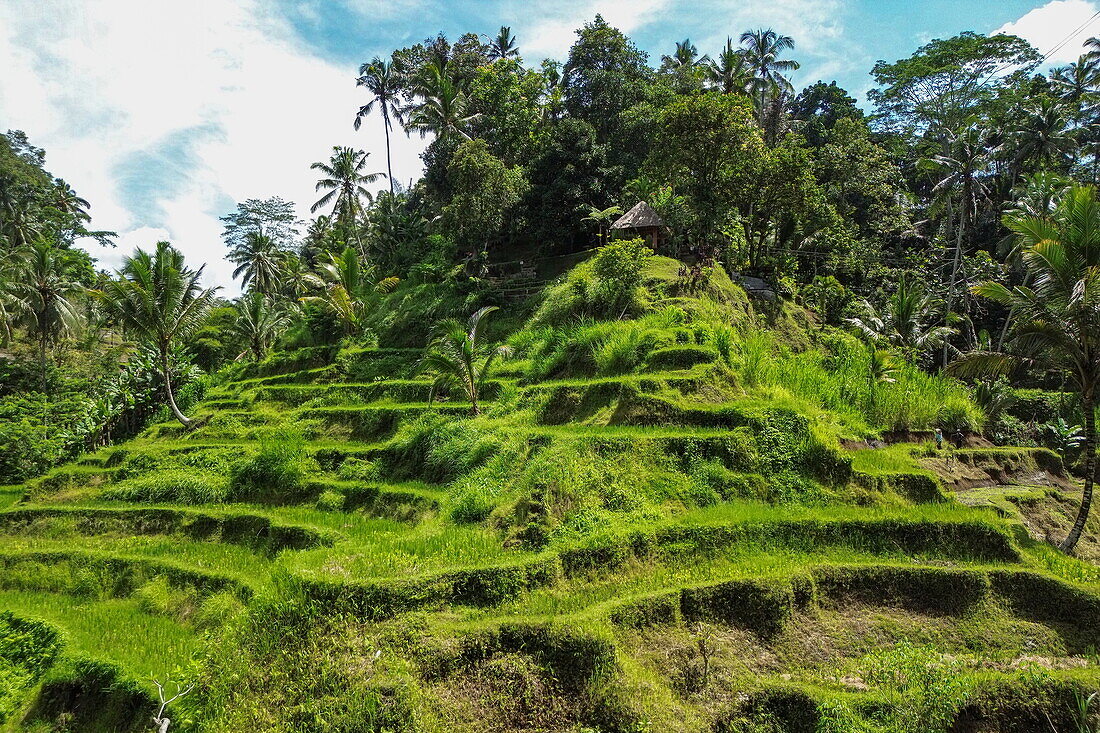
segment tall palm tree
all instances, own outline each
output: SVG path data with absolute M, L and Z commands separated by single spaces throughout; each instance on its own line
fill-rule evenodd
M 357 80 L 357 85 L 366 88 L 373 98 L 365 105 L 361 106 L 354 120 L 354 129 L 359 130 L 363 118 L 377 106 L 383 118 L 386 144 L 387 172 L 391 195 L 394 190 L 394 181 L 392 171 L 390 134 L 394 119 L 401 123 L 403 113 L 401 101 L 406 85 L 405 77 L 399 71 L 393 63 L 388 63 L 380 57 L 376 57 L 369 63 L 365 63 L 360 68 L 360 75 Z
M 441 140 L 455 136 L 469 140 L 469 126 L 481 116 L 469 112 L 469 100 L 460 83 L 434 64 L 427 64 L 414 87 L 414 93 L 419 100 L 408 109 L 407 130 L 416 130 L 422 138 L 431 133 Z
M 727 43 L 719 55 L 717 60 L 709 60 L 705 68 L 708 81 L 712 88 L 719 90 L 724 94 L 745 93 L 750 89 L 753 81 L 753 69 L 743 49 L 734 48 L 732 38 L 727 38 Z
M 17 256 L 8 298 L 19 307 L 29 331 L 38 342 L 42 390 L 47 390 L 47 351 L 61 337 L 73 331 L 79 322 L 79 311 L 74 301 L 75 296 L 84 290 L 83 286 L 71 279 L 67 271 L 68 259 L 65 251 L 42 239 L 22 248 Z
M 158 242 L 152 253 L 139 249 L 125 260 L 115 279 L 109 280 L 99 293 L 108 312 L 124 327 L 155 347 L 158 355 L 168 403 L 173 414 L 184 427 L 192 426 L 193 420 L 185 416 L 176 404 L 170 374 L 169 355 L 175 345 L 195 332 L 215 302 L 217 288 L 202 288 L 199 283 L 203 269 L 193 270 L 186 266 L 183 254 L 166 242 Z
M 1059 549 L 1068 552 L 1076 546 L 1089 515 L 1093 491 L 1097 444 L 1095 410 L 1100 376 L 1100 204 L 1094 187 L 1075 185 L 1067 192 L 1051 215 L 1006 216 L 1003 223 L 1020 238 L 1021 256 L 1033 284 L 1010 289 L 1001 284 L 987 282 L 973 287 L 973 292 L 1010 308 L 1014 315 L 1011 338 L 1005 352 L 974 352 L 951 365 L 951 371 L 964 376 L 1004 373 L 1018 365 L 1039 365 L 1062 372 L 1078 393 L 1082 405 L 1085 428 L 1083 496 L 1075 522 Z
M 429 403 L 433 403 L 436 396 L 443 390 L 460 389 L 471 405 L 471 414 L 480 415 L 480 396 L 494 361 L 499 358 L 505 358 L 511 354 L 511 350 L 506 344 L 493 347 L 482 342 L 480 333 L 482 320 L 497 309 L 494 305 L 482 308 L 470 316 L 465 326 L 456 319 L 448 319 L 438 324 L 434 337 L 420 363 L 420 371 L 434 374 L 434 379 L 429 395 Z
M 348 231 L 354 231 L 361 248 L 356 221 L 362 211 L 362 199 L 371 200 L 371 192 L 365 187 L 386 174 L 364 172 L 369 153 L 349 147 L 334 146 L 332 156 L 328 162 L 316 162 L 311 165 L 311 169 L 320 171 L 324 177 L 319 180 L 315 187 L 316 191 L 325 191 L 324 195 L 311 206 L 311 213 L 333 202 L 333 216 L 344 228 L 346 237 Z
M 897 289 L 881 310 L 874 308 L 868 301 L 863 302 L 864 314 L 858 317 L 847 319 L 847 323 L 874 345 L 888 345 L 897 349 L 909 359 L 918 360 L 945 342 L 947 338 L 955 333 L 955 328 L 936 324 L 943 319 L 941 303 L 916 281 L 903 275 L 899 279 Z
M 277 291 L 280 284 L 285 253 L 279 249 L 271 237 L 256 231 L 247 233 L 230 251 L 225 257 L 236 265 L 233 273 L 233 278 L 242 277 L 242 285 L 246 287 L 251 286 L 260 293 L 268 295 Z
M 57 177 L 54 183 L 48 203 L 57 210 L 70 215 L 79 221 L 88 222 L 91 218 L 87 210 L 90 208 L 90 203 L 85 199 L 78 196 L 70 184 Z
M 235 332 L 247 343 L 248 347 L 241 355 L 251 352 L 254 359 L 261 360 L 274 343 L 292 321 L 290 314 L 275 305 L 273 301 L 261 292 L 254 291 L 244 296 L 236 302 L 237 319 L 234 325 Z
M 329 254 L 328 261 L 321 265 L 319 275 L 308 276 L 307 280 L 312 287 L 324 290 L 324 295 L 302 298 L 303 302 L 316 304 L 331 311 L 342 324 L 349 335 L 361 333 L 366 326 L 367 318 L 372 308 L 381 296 L 390 291 L 399 283 L 397 277 L 379 278 L 374 267 L 361 261 L 359 253 L 351 247 L 346 247 L 340 254 Z
M 780 35 L 770 28 L 747 31 L 741 35 L 740 40 L 749 63 L 753 71 L 752 87 L 759 116 L 762 125 L 766 111 L 768 98 L 778 93 L 790 93 L 793 88 L 790 81 L 784 74 L 798 69 L 801 65 L 796 61 L 778 58 L 783 52 L 794 48 L 794 41 L 790 36 Z
M 710 60 L 707 56 L 699 57 L 697 48 L 687 37 L 681 42 L 676 42 L 676 47 L 673 55 L 666 55 L 662 56 L 662 62 L 665 67 L 673 69 L 682 69 L 691 70 L 706 63 Z
M 1080 124 L 1087 109 L 1095 105 L 1094 97 L 1100 86 L 1100 61 L 1083 54 L 1077 61 L 1066 66 L 1054 69 L 1050 76 L 1050 82 L 1057 96 L 1071 107 L 1075 123 Z
M 511 33 L 510 26 L 502 26 L 499 31 L 496 37 L 489 42 L 488 56 L 490 60 L 506 59 L 519 56 L 519 51 L 515 38 Z
M 1008 136 L 1007 145 L 1014 149 L 1015 171 L 1031 168 L 1050 169 L 1065 169 L 1072 161 L 1077 149 L 1077 138 L 1066 115 L 1066 109 L 1062 101 L 1045 96 L 1022 110 L 1022 117 Z

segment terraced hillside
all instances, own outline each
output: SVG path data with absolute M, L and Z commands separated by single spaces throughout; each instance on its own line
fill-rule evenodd
M 4 488 L 0 527 L 0 673 L 18 681 L 0 707 L 11 730 L 147 730 L 156 695 L 152 679 L 197 686 L 169 709 L 174 730 L 276 730 L 1077 731 L 1078 705 L 1100 682 L 1100 572 L 1029 537 L 1018 508 L 1031 495 L 1064 502 L 1077 489 L 1056 455 L 1045 450 L 979 447 L 936 452 L 926 445 L 867 443 L 878 432 L 861 417 L 782 379 L 784 359 L 833 359 L 794 311 L 757 315 L 727 281 L 711 302 L 670 294 L 648 326 L 653 342 L 638 363 L 610 370 L 577 357 L 582 339 L 548 338 L 536 319 L 514 339 L 520 356 L 502 365 L 488 383 L 481 417 L 455 398 L 429 403 L 430 380 L 416 375 L 420 350 L 378 348 L 304 349 L 233 369 L 195 410 L 197 429 L 166 422 L 23 486 Z M 770 350 L 773 376 L 749 378 L 754 324 L 790 330 L 795 347 Z M 704 328 L 698 308 L 718 303 L 743 313 L 731 345 Z M 920 389 L 917 375 L 888 388 Z

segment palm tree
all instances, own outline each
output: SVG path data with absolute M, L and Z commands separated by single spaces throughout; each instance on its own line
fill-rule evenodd
M 280 283 L 285 253 L 277 247 L 272 238 L 257 231 L 247 233 L 228 254 L 226 258 L 237 265 L 233 272 L 233 278 L 242 277 L 242 285 L 246 287 L 251 286 L 261 294 L 271 294 L 277 291 Z
M 290 314 L 279 308 L 263 293 L 255 291 L 244 296 L 236 303 L 237 317 L 234 327 L 235 331 L 249 346 L 238 358 L 250 352 L 257 361 L 262 359 L 274 343 L 292 321 Z
M 381 295 L 393 290 L 399 281 L 397 277 L 378 278 L 374 267 L 362 262 L 358 252 L 349 246 L 338 255 L 330 254 L 327 262 L 321 265 L 320 274 L 306 277 L 309 284 L 325 291 L 325 296 L 313 296 L 302 298 L 303 302 L 316 304 L 327 309 L 335 315 L 349 335 L 361 333 L 366 325 L 366 318 Z
M 79 321 L 79 313 L 73 299 L 84 287 L 70 279 L 67 269 L 68 261 L 65 251 L 42 239 L 21 249 L 17 258 L 9 293 L 9 301 L 20 310 L 30 332 L 38 342 L 42 390 L 47 390 L 47 350 L 61 338 L 75 329 Z
M 662 63 L 666 68 L 692 70 L 701 65 L 706 64 L 709 60 L 708 56 L 698 57 L 698 51 L 695 45 L 691 43 L 690 39 L 685 38 L 683 42 L 676 42 L 676 47 L 675 52 L 671 55 L 666 55 L 662 56 Z
M 900 368 L 898 361 L 887 349 L 877 349 L 872 346 L 869 353 L 868 368 L 868 394 L 869 412 L 873 417 L 878 405 L 878 394 L 880 385 L 896 383 L 896 375 Z
M 519 56 L 519 52 L 515 37 L 511 34 L 510 27 L 502 25 L 496 37 L 490 41 L 489 45 L 488 56 L 490 60 L 508 59 L 509 58 Z
M 18 286 L 15 280 L 18 269 L 15 263 L 2 263 L 0 267 L 0 346 L 6 346 L 11 338 L 14 326 L 19 316 L 26 309 L 26 304 L 18 294 Z
M 783 73 L 800 69 L 799 62 L 778 58 L 783 52 L 794 48 L 794 41 L 790 36 L 780 35 L 770 28 L 744 32 L 739 38 L 750 66 L 753 70 L 752 87 L 762 126 L 766 110 L 768 97 L 778 93 L 790 93 L 794 87 Z
M 607 229 L 615 218 L 623 213 L 623 209 L 616 205 L 601 210 L 597 207 L 589 205 L 589 213 L 581 220 L 585 222 L 594 222 L 597 226 L 598 240 L 601 245 L 606 243 Z
M 388 63 L 380 57 L 375 57 L 372 61 L 361 66 L 357 85 L 366 88 L 373 98 L 365 105 L 361 106 L 354 120 L 354 129 L 359 130 L 363 118 L 377 106 L 383 118 L 386 143 L 387 163 L 387 173 L 391 195 L 394 190 L 394 181 L 392 171 L 390 134 L 394 119 L 401 123 L 403 112 L 400 102 L 405 88 L 405 79 L 393 63 Z
M 70 184 L 57 177 L 48 203 L 57 210 L 70 215 L 79 221 L 88 222 L 91 218 L 87 211 L 90 207 L 90 202 L 78 196 Z
M 895 347 L 910 359 L 917 360 L 945 342 L 947 338 L 956 332 L 954 328 L 935 324 L 943 319 L 940 302 L 913 280 L 903 274 L 899 279 L 898 288 L 881 310 L 875 309 L 869 302 L 864 301 L 864 316 L 847 319 L 847 323 L 874 345 L 885 344 Z
M 1066 66 L 1054 69 L 1050 76 L 1050 82 L 1059 99 L 1071 105 L 1075 122 L 1079 124 L 1086 110 L 1091 106 L 1090 101 L 1100 85 L 1100 61 L 1083 54 L 1077 61 Z
M 325 177 L 320 179 L 315 186 L 316 191 L 325 191 L 324 195 L 311 206 L 311 213 L 333 202 L 333 216 L 344 228 L 346 236 L 349 227 L 355 232 L 361 248 L 356 220 L 362 209 L 362 199 L 371 200 L 371 192 L 365 187 L 386 174 L 380 173 L 363 173 L 369 153 L 349 147 L 334 146 L 332 155 L 329 162 L 316 162 L 311 165 L 311 169 L 320 171 Z
M 1021 256 L 1034 285 L 1009 288 L 1001 284 L 988 282 L 973 287 L 973 292 L 1010 308 L 1014 315 L 1011 338 L 1004 352 L 977 351 L 950 365 L 951 372 L 964 376 L 1004 373 L 1018 365 L 1043 366 L 1062 372 L 1078 393 L 1082 406 L 1085 428 L 1083 496 L 1076 519 L 1060 549 L 1068 553 L 1076 546 L 1090 513 L 1096 465 L 1096 408 L 1097 388 L 1100 383 L 1100 207 L 1094 187 L 1074 186 L 1066 193 L 1053 213 L 1045 216 L 1006 216 L 1003 223 L 1021 239 Z
M 480 415 L 480 395 L 495 359 L 508 357 L 512 350 L 506 345 L 490 346 L 482 343 L 480 336 L 481 320 L 498 309 L 493 305 L 482 308 L 470 316 L 465 326 L 456 319 L 447 319 L 437 326 L 436 333 L 420 363 L 420 371 L 432 373 L 435 377 L 429 395 L 429 403 L 433 403 L 436 396 L 443 390 L 461 389 L 471 405 L 471 414 Z
M 169 355 L 174 345 L 190 336 L 202 323 L 215 301 L 216 288 L 202 288 L 199 283 L 203 269 L 192 270 L 186 266 L 183 254 L 166 242 L 158 242 L 153 253 L 140 249 L 124 261 L 116 279 L 109 280 L 100 293 L 107 310 L 121 325 L 153 345 L 157 351 L 169 406 L 176 419 L 187 428 L 194 422 L 182 413 L 176 404 L 170 376 Z
M 707 79 L 711 86 L 725 94 L 731 94 L 735 93 L 744 94 L 751 87 L 753 80 L 753 70 L 744 51 L 733 46 L 732 38 L 727 38 L 727 44 L 718 57 L 717 61 L 709 60 L 706 66 Z
M 1010 131 L 1003 147 L 1013 153 L 1013 182 L 1021 169 L 1065 169 L 1072 160 L 1077 148 L 1077 139 L 1066 118 L 1061 101 L 1045 96 L 1022 111 L 1022 116 L 1015 128 Z
M 428 64 L 414 86 L 414 93 L 420 100 L 408 109 L 409 114 L 406 124 L 407 130 L 417 130 L 422 138 L 431 133 L 441 140 L 456 136 L 469 140 L 469 126 L 480 118 L 480 114 L 469 114 L 469 100 L 460 83 L 453 79 L 443 70 L 434 64 Z

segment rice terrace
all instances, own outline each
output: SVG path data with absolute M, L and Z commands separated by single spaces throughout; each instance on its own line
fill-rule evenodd
M 429 3 L 425 0 L 294 2 L 8 0 L 0 5 L 0 239 L 0 730 L 44 732 L 349 732 L 1100 733 L 1100 516 L 1094 508 L 1100 367 L 1100 3 L 1093 0 L 898 3 L 855 0 Z

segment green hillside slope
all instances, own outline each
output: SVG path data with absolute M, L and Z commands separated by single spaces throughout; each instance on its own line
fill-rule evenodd
M 600 281 L 583 265 L 549 290 L 486 385 L 480 417 L 455 394 L 432 401 L 431 380 L 416 371 L 421 349 L 352 347 L 279 352 L 262 363 L 233 366 L 196 409 L 197 429 L 167 422 L 0 495 L 0 717 L 11 730 L 146 731 L 157 699 L 153 679 L 196 687 L 169 709 L 174 730 L 237 731 L 947 731 L 1075 731 L 1077 705 L 1100 683 L 1100 571 L 1031 538 L 1036 501 L 1052 516 L 1078 488 L 1055 454 L 1038 448 L 933 448 L 930 443 L 880 443 L 890 433 L 921 441 L 935 427 L 975 434 L 983 418 L 963 385 L 901 364 L 887 381 L 873 379 L 865 347 L 849 336 L 820 327 L 792 303 L 754 303 L 720 271 L 692 288 L 683 284 L 674 261 L 657 259 L 647 269 L 645 286 L 609 314 Z

